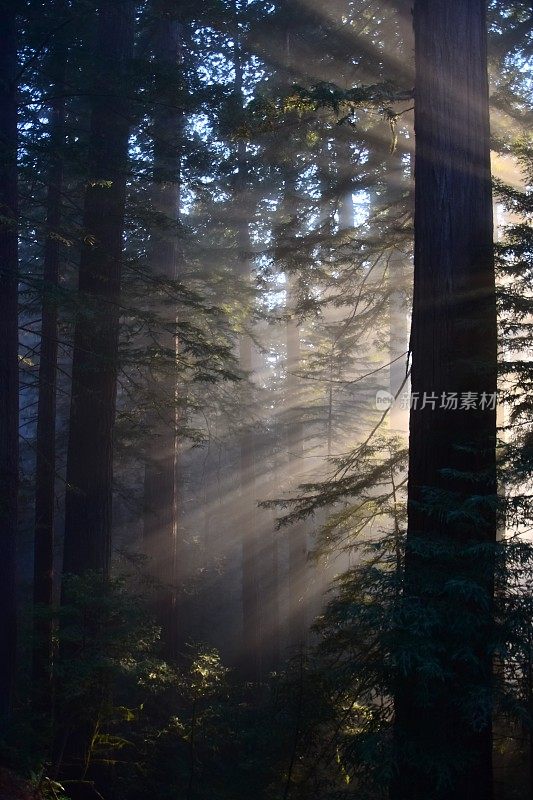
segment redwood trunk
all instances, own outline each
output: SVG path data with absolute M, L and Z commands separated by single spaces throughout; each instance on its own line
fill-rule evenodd
M 0 427 L 0 606 L 0 720 L 10 712 L 15 664 L 16 630 L 15 569 L 15 548 L 17 527 L 18 463 L 18 296 L 17 288 L 18 256 L 17 127 L 17 48 L 15 2 L 1 2 L 0 10 L 2 22 L 0 29 Z
M 257 500 L 256 493 L 255 436 L 247 422 L 239 438 L 240 457 L 239 464 L 240 508 L 240 527 L 242 539 L 242 602 L 243 624 L 243 677 L 253 681 L 259 681 L 261 676 L 262 662 L 262 628 L 260 593 L 260 560 L 258 522 L 256 507 Z M 239 264 L 242 280 L 249 282 L 251 278 L 250 259 L 248 254 L 251 248 L 250 238 L 247 224 L 244 220 L 239 227 Z M 251 375 L 253 368 L 252 357 L 253 353 L 252 340 L 248 334 L 244 333 L 240 336 L 239 351 L 239 359 L 241 368 L 247 375 Z
M 147 448 L 144 487 L 144 534 L 146 551 L 150 558 L 150 570 L 159 583 L 156 612 L 161 626 L 167 655 L 174 656 L 177 645 L 177 552 L 178 500 L 177 487 L 178 463 L 176 401 L 178 395 L 174 362 L 161 377 L 158 389 L 162 410 L 157 419 L 152 439 Z M 168 96 L 168 85 L 174 70 L 179 70 L 181 27 L 173 12 L 165 12 L 165 3 L 154 3 L 154 51 L 156 55 L 156 83 L 159 101 L 154 111 L 153 128 L 154 156 L 152 206 L 158 217 L 156 230 L 152 233 L 151 259 L 153 274 L 175 281 L 178 276 L 177 226 L 179 217 L 179 197 L 183 112 L 175 105 L 175 98 Z M 158 308 L 159 315 L 171 327 L 175 325 L 177 310 L 174 306 Z M 176 353 L 177 343 L 176 336 L 169 333 L 165 345 L 171 353 Z
M 298 197 L 296 187 L 297 171 L 290 163 L 283 163 L 284 187 L 276 246 L 279 251 L 278 258 L 281 269 L 285 266 L 286 292 L 285 312 L 287 316 L 286 331 L 286 374 L 284 395 L 285 415 L 285 435 L 287 458 L 287 476 L 292 484 L 300 482 L 304 452 L 304 427 L 301 417 L 302 400 L 301 395 L 302 384 L 297 374 L 300 367 L 301 354 L 300 329 L 295 314 L 297 299 L 295 274 L 291 273 L 290 264 L 294 249 L 298 243 L 294 236 L 297 225 Z M 289 552 L 288 557 L 288 599 L 287 626 L 288 646 L 294 650 L 302 650 L 307 641 L 307 528 L 305 520 L 295 522 L 287 531 Z
M 261 595 L 261 558 L 258 532 L 255 436 L 249 422 L 245 421 L 239 440 L 239 477 L 240 509 L 239 522 L 242 545 L 242 590 L 243 646 L 241 669 L 243 677 L 248 680 L 258 682 L 261 677 L 263 662 L 263 649 Z M 239 276 L 244 285 L 250 285 L 252 280 L 251 245 L 249 225 L 250 207 L 252 200 L 250 193 L 246 145 L 241 139 L 237 146 L 238 175 L 236 184 L 235 214 L 238 254 L 237 265 Z M 235 50 L 235 98 L 240 107 L 244 104 L 243 85 L 243 56 L 241 46 L 241 34 L 237 28 Z M 239 348 L 239 361 L 242 371 L 251 379 L 253 368 L 253 343 L 250 335 L 245 331 L 240 335 Z M 235 10 L 237 27 L 240 13 L 239 3 L 235 2 Z M 250 315 L 245 323 L 250 325 Z
M 288 419 L 287 426 L 288 473 L 291 479 L 302 474 L 304 451 L 304 427 L 301 417 L 301 381 L 296 373 L 300 370 L 301 351 L 299 326 L 294 314 L 296 301 L 293 277 L 287 276 L 287 311 L 291 316 L 287 323 L 286 339 L 287 353 L 286 399 Z M 288 531 L 289 541 L 289 646 L 300 650 L 305 647 L 307 636 L 307 526 L 303 519 L 294 523 Z
M 65 107 L 64 90 L 67 56 L 66 44 L 61 36 L 51 64 L 55 77 L 50 118 L 50 162 L 48 180 L 46 235 L 44 254 L 41 336 L 36 451 L 36 475 L 33 606 L 51 608 L 53 600 L 55 481 L 56 469 L 56 398 L 58 323 L 57 296 L 61 255 L 61 245 L 58 237 L 61 221 L 64 161 L 63 156 L 65 133 Z M 50 618 L 34 621 L 33 664 L 34 685 L 42 689 L 49 683 L 52 652 L 52 624 Z M 59 19 L 64 12 L 64 4 L 59 2 L 56 9 Z
M 97 73 L 91 120 L 90 165 L 89 182 L 85 197 L 83 225 L 84 235 L 79 272 L 80 307 L 75 330 L 69 439 L 67 461 L 67 486 L 65 515 L 64 572 L 78 574 L 91 569 L 107 575 L 110 569 L 113 462 L 113 436 L 117 383 L 120 285 L 123 242 L 130 109 L 127 94 L 126 68 L 132 54 L 134 25 L 134 2 L 126 0 L 121 3 L 105 3 L 99 9 L 97 49 L 95 55 Z
M 398 772 L 391 795 L 397 800 L 488 800 L 492 799 L 490 698 L 491 694 L 491 660 L 489 650 L 493 586 L 491 547 L 496 539 L 495 410 L 479 407 L 479 399 L 496 391 L 496 318 L 493 264 L 485 0 L 416 0 L 414 8 L 416 68 L 415 261 L 412 342 L 412 392 L 422 398 L 424 392 L 435 394 L 438 402 L 410 411 L 409 511 L 403 612 L 398 633 L 402 649 L 395 702 L 395 740 Z M 476 392 L 478 408 L 468 410 L 446 410 L 440 407 L 442 393 Z

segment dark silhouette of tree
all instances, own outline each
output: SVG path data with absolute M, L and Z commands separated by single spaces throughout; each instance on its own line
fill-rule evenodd
M 17 4 L 8 0 L 0 5 L 0 14 L 2 21 L 0 33 L 0 431 L 0 531 L 1 539 L 0 598 L 2 613 L 0 619 L 0 650 L 2 654 L 0 670 L 0 717 L 4 717 L 10 710 L 15 664 L 16 626 L 15 573 L 15 549 L 18 514 L 18 391 L 18 296 L 17 292 L 18 258 L 17 121 Z
M 49 57 L 52 86 L 51 90 L 49 160 L 43 274 L 41 337 L 39 368 L 39 391 L 36 442 L 34 567 L 33 602 L 41 611 L 52 606 L 54 583 L 54 538 L 56 495 L 55 491 L 56 469 L 56 400 L 58 337 L 58 294 L 62 244 L 60 234 L 64 169 L 65 126 L 66 108 L 65 86 L 67 62 L 67 43 L 65 21 L 66 4 L 59 0 L 54 7 L 56 18 L 62 26 Z M 49 615 L 34 621 L 33 666 L 33 678 L 36 688 L 44 691 L 51 678 L 52 639 L 52 621 Z
M 152 229 L 150 258 L 153 274 L 165 281 L 175 281 L 178 277 L 180 256 L 178 238 L 181 157 L 184 117 L 180 104 L 180 97 L 183 26 L 179 18 L 180 9 L 165 2 L 154 2 L 152 10 L 152 43 L 155 73 L 154 80 L 155 104 L 152 125 L 153 147 L 153 176 L 152 207 L 156 218 Z M 158 393 L 161 397 L 161 410 L 147 445 L 144 485 L 144 533 L 145 547 L 150 559 L 150 571 L 160 584 L 157 614 L 169 653 L 175 653 L 177 628 L 176 607 L 178 513 L 177 466 L 178 453 L 177 430 L 177 376 L 175 363 L 178 344 L 176 336 L 176 321 L 178 310 L 174 304 L 161 303 L 158 311 L 160 320 L 168 329 L 164 343 L 169 353 L 169 366 L 159 378 Z
M 67 489 L 65 515 L 64 572 L 78 574 L 90 569 L 108 573 L 110 568 L 113 459 L 113 433 L 116 399 L 120 285 L 126 189 L 126 173 L 131 107 L 128 91 L 128 71 L 133 45 L 135 3 L 128 0 L 123 3 L 111 3 L 100 6 L 92 106 L 89 178 L 85 196 L 83 223 L 83 242 L 79 272 L 80 304 L 78 310 L 74 345 L 70 426 L 67 462 Z
M 488 800 L 492 797 L 491 672 L 492 546 L 496 538 L 495 475 L 496 413 L 490 400 L 496 391 L 496 316 L 492 232 L 485 2 L 417 0 L 414 6 L 416 76 L 415 101 L 415 271 L 411 342 L 413 399 L 410 430 L 407 551 L 405 556 L 404 591 L 398 634 L 395 740 L 398 763 L 392 796 L 397 800 L 453 797 L 457 800 Z M 445 407 L 451 392 L 459 398 L 457 409 Z M 476 408 L 467 405 L 468 392 L 476 398 Z

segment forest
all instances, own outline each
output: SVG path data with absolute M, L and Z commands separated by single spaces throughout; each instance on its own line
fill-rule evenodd
M 0 0 L 0 800 L 528 800 L 533 792 L 533 7 L 523 0 Z

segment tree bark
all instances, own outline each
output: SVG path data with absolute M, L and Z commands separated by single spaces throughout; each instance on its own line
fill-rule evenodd
M 261 609 L 261 577 L 257 511 L 255 437 L 249 421 L 245 422 L 239 437 L 239 462 L 240 524 L 242 547 L 242 599 L 243 633 L 242 674 L 245 679 L 256 682 L 261 679 L 263 648 Z M 238 171 L 235 202 L 235 216 L 238 256 L 237 266 L 239 277 L 245 286 L 250 285 L 252 280 L 251 245 L 249 222 L 251 200 L 248 184 L 248 170 L 246 144 L 241 138 L 237 145 Z M 253 371 L 253 344 L 251 336 L 245 330 L 239 337 L 239 364 L 246 377 L 251 378 Z M 237 29 L 235 44 L 235 97 L 239 107 L 243 107 L 243 58 L 240 33 Z M 235 10 L 237 26 L 240 14 L 239 2 L 235 2 Z M 250 325 L 250 314 L 245 322 Z
M 79 272 L 80 305 L 75 329 L 69 438 L 67 460 L 67 485 L 65 514 L 64 573 L 80 574 L 89 569 L 107 575 L 110 569 L 113 462 L 113 436 L 117 384 L 120 287 L 126 190 L 126 176 L 130 122 L 130 102 L 127 98 L 127 71 L 133 48 L 134 3 L 130 0 L 124 2 L 103 4 L 99 10 L 96 55 L 96 79 L 91 119 L 89 183 L 85 195 L 83 226 L 84 233 Z
M 17 36 L 16 4 L 8 0 L 0 5 L 2 23 L 0 27 L 0 387 L 0 545 L 1 549 L 0 570 L 0 654 L 0 719 L 5 718 L 11 707 L 15 665 L 16 629 L 15 564 L 18 500 L 18 297 L 17 285 L 18 265 L 18 200 L 17 177 Z
M 167 654 L 173 657 L 176 653 L 177 641 L 177 585 L 178 489 L 177 485 L 178 465 L 177 428 L 177 379 L 174 362 L 161 378 L 158 388 L 162 409 L 158 416 L 152 437 L 147 447 L 144 485 L 144 535 L 146 550 L 150 558 L 150 571 L 159 583 L 157 613 Z M 153 119 L 153 139 L 154 153 L 152 206 L 158 217 L 157 228 L 152 232 L 151 257 L 153 274 L 175 281 L 178 276 L 178 263 L 177 228 L 179 217 L 180 173 L 184 115 L 169 92 L 174 71 L 180 69 L 181 25 L 176 16 L 176 9 L 168 11 L 166 2 L 154 2 L 153 38 L 156 61 L 156 85 L 158 96 Z M 176 322 L 177 308 L 165 306 L 158 310 L 159 316 L 172 328 Z M 171 353 L 176 353 L 178 344 L 175 334 L 169 333 L 164 343 Z
M 297 481 L 302 472 L 302 462 L 304 451 L 304 427 L 301 417 L 301 381 L 297 374 L 301 358 L 300 327 L 296 318 L 297 290 L 296 277 L 290 268 L 293 247 L 298 247 L 293 235 L 297 224 L 297 209 L 298 199 L 296 187 L 297 171 L 287 159 L 282 164 L 284 184 L 279 223 L 276 233 L 276 247 L 278 251 L 279 268 L 285 271 L 286 289 L 285 312 L 287 316 L 286 329 L 286 372 L 284 394 L 284 405 L 285 439 L 287 458 L 287 476 L 293 486 Z M 288 558 L 288 588 L 287 635 L 289 648 L 300 651 L 305 647 L 307 639 L 307 578 L 308 564 L 307 527 L 305 519 L 291 525 L 287 532 L 289 549 Z
M 415 263 L 412 335 L 412 393 L 420 396 L 418 407 L 411 410 L 408 501 L 409 509 L 404 594 L 398 632 L 400 646 L 396 698 L 395 743 L 398 772 L 392 788 L 393 800 L 488 800 L 492 799 L 491 660 L 489 651 L 493 588 L 492 547 L 496 537 L 495 496 L 496 411 L 489 406 L 467 410 L 441 409 L 441 394 L 472 392 L 489 396 L 496 392 L 497 339 L 492 234 L 485 0 L 416 0 L 414 7 L 416 71 Z M 422 402 L 424 391 L 438 396 L 435 408 Z
M 409 330 L 406 304 L 407 292 L 408 254 L 403 250 L 404 236 L 400 230 L 404 189 L 403 179 L 404 167 L 402 160 L 402 151 L 398 145 L 395 151 L 390 157 L 388 167 L 389 196 L 393 202 L 393 208 L 396 212 L 389 221 L 395 228 L 392 246 L 387 255 L 387 266 L 389 289 L 389 391 L 394 398 L 399 392 L 403 393 L 407 391 L 407 353 L 409 345 Z M 391 407 L 389 414 L 390 431 L 397 435 L 406 436 L 408 427 L 408 414 L 403 410 L 399 395 Z
M 53 99 L 50 111 L 50 162 L 48 172 L 46 227 L 44 250 L 40 362 L 39 367 L 39 388 L 36 447 L 36 474 L 33 602 L 35 607 L 51 608 L 53 601 L 55 489 L 56 463 L 56 399 L 58 323 L 57 295 L 61 257 L 61 245 L 58 236 L 62 214 L 62 202 L 66 106 L 64 92 L 67 58 L 67 47 L 64 36 L 60 35 L 56 48 L 51 57 L 51 69 L 54 75 Z M 32 665 L 34 687 L 46 693 L 50 678 L 52 651 L 52 618 L 36 619 L 34 623 L 33 658 Z M 61 19 L 65 12 L 64 3 L 60 0 L 56 5 L 57 18 Z
M 255 438 L 248 422 L 239 435 L 239 475 L 240 509 L 240 525 L 242 541 L 242 589 L 243 645 L 242 672 L 246 679 L 257 682 L 261 679 L 262 667 L 262 635 L 260 569 L 260 552 L 258 530 L 256 487 Z M 245 254 L 250 251 L 250 241 L 247 223 L 243 223 L 242 229 L 239 233 L 240 269 L 243 280 L 250 280 L 250 265 L 249 256 Z M 253 365 L 252 360 L 253 350 L 251 337 L 245 333 L 240 336 L 239 349 L 239 360 L 241 368 L 248 375 L 252 374 Z
M 298 322 L 295 318 L 296 297 L 293 277 L 289 275 L 287 279 L 287 311 L 291 315 L 287 322 L 286 336 L 287 360 L 286 394 L 285 399 L 288 417 L 287 424 L 287 447 L 289 474 L 292 478 L 302 472 L 302 461 L 304 453 L 304 427 L 301 417 L 301 382 L 297 374 L 300 367 L 301 354 L 300 333 Z M 294 523 L 288 533 L 289 541 L 289 645 L 301 651 L 307 643 L 307 527 L 304 519 Z
M 268 634 L 267 641 L 269 645 L 268 652 L 268 672 L 278 671 L 281 662 L 280 631 L 281 631 L 279 593 L 280 588 L 279 565 L 279 533 L 276 528 L 274 514 L 269 514 L 266 521 L 267 527 L 266 536 L 268 537 L 267 544 L 268 574 L 267 579 L 268 615 Z

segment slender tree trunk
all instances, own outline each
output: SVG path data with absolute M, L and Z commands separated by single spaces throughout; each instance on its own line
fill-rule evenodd
M 118 364 L 119 304 L 126 190 L 126 174 L 128 151 L 130 101 L 127 97 L 127 68 L 132 54 L 135 4 L 130 0 L 119 3 L 107 3 L 100 6 L 95 60 L 97 73 L 91 119 L 90 156 L 90 175 L 85 197 L 83 225 L 84 233 L 79 272 L 80 307 L 75 329 L 69 438 L 67 460 L 67 485 L 65 514 L 64 573 L 80 574 L 87 570 L 96 570 L 107 576 L 110 568 L 113 461 L 113 442 Z
M 17 131 L 17 95 L 16 76 L 17 72 L 16 3 L 7 1 L 0 3 L 0 166 L 0 544 L 1 548 L 0 571 L 0 654 L 0 720 L 10 712 L 15 666 L 16 628 L 15 565 L 15 552 L 17 525 L 18 471 L 18 296 L 17 288 L 18 256 Z
M 88 181 L 84 200 L 83 223 L 83 240 L 79 269 L 79 302 L 74 337 L 69 437 L 67 455 L 63 574 L 81 575 L 91 570 L 106 580 L 110 574 L 112 535 L 113 447 L 118 365 L 119 310 L 123 244 L 131 102 L 128 98 L 128 71 L 133 50 L 135 9 L 134 0 L 123 0 L 119 3 L 107 3 L 99 5 L 95 59 L 95 77 L 91 112 Z M 60 771 L 69 778 L 78 779 L 84 774 L 94 732 L 92 723 L 72 722 L 78 712 L 66 703 L 64 694 L 58 685 L 54 750 L 55 775 Z M 61 659 L 78 658 L 69 643 L 64 642 Z M 69 602 L 63 586 L 62 602 Z
M 285 413 L 285 434 L 287 457 L 287 474 L 291 482 L 296 482 L 302 471 L 304 448 L 304 427 L 301 418 L 301 381 L 297 374 L 300 367 L 301 352 L 299 323 L 295 316 L 295 308 L 297 301 L 296 280 L 290 269 L 291 242 L 296 224 L 297 206 L 296 171 L 288 162 L 281 165 L 284 172 L 284 192 L 282 200 L 279 226 L 276 235 L 280 268 L 285 270 L 286 286 L 285 311 L 287 315 L 286 330 L 286 373 L 284 397 Z M 288 590 L 289 598 L 287 614 L 287 625 L 288 643 L 291 648 L 302 650 L 306 643 L 307 635 L 307 601 L 306 594 L 307 572 L 307 526 L 303 519 L 294 523 L 287 532 L 289 546 L 288 569 Z
M 259 538 L 257 513 L 255 447 L 255 436 L 249 425 L 245 425 L 239 437 L 240 456 L 239 461 L 240 511 L 240 526 L 242 538 L 242 601 L 243 623 L 243 677 L 253 681 L 259 681 L 261 677 L 262 655 L 261 580 Z M 240 267 L 243 280 L 250 280 L 250 262 L 246 252 L 250 253 L 250 241 L 248 227 L 245 222 L 239 234 Z M 241 334 L 239 345 L 239 358 L 241 369 L 250 376 L 253 369 L 253 354 L 252 341 L 249 335 Z
M 280 618 L 279 595 L 279 534 L 275 526 L 275 519 L 273 514 L 269 514 L 267 521 L 267 535 L 269 539 L 268 545 L 269 573 L 267 585 L 268 585 L 268 606 L 269 614 L 268 618 L 269 640 L 270 645 L 269 649 L 270 661 L 269 667 L 270 671 L 275 671 L 279 668 L 281 656 L 280 647 L 280 633 L 281 627 Z
M 144 539 L 152 573 L 160 585 L 157 601 L 157 615 L 161 624 L 167 655 L 175 656 L 177 643 L 177 582 L 178 492 L 177 393 L 177 380 L 174 359 L 160 379 L 158 390 L 161 406 L 153 433 L 147 448 L 144 487 Z M 164 279 L 177 280 L 179 256 L 177 237 L 178 233 L 181 155 L 183 135 L 183 113 L 170 93 L 175 83 L 176 71 L 180 69 L 182 32 L 175 8 L 167 9 L 168 3 L 159 1 L 154 3 L 153 46 L 156 59 L 156 85 L 158 92 L 158 102 L 154 110 L 153 129 L 154 156 L 152 206 L 157 216 L 157 225 L 152 234 L 151 257 L 153 273 Z M 168 324 L 170 331 L 176 324 L 177 308 L 168 304 L 158 309 L 159 317 Z M 178 343 L 175 333 L 170 332 L 164 342 L 170 353 L 176 354 Z
M 405 566 L 405 588 L 398 634 L 403 645 L 395 701 L 395 741 L 398 771 L 391 795 L 397 800 L 492 800 L 491 671 L 490 642 L 493 583 L 491 550 L 496 537 L 495 500 L 496 413 L 491 404 L 479 401 L 496 393 L 496 320 L 492 236 L 485 2 L 481 0 L 416 0 L 414 7 L 416 69 L 415 264 L 412 342 L 412 391 L 420 396 L 419 406 L 411 411 L 410 438 L 408 539 Z M 473 391 L 478 407 L 468 410 L 444 410 L 440 396 Z M 438 396 L 435 404 L 422 402 L 424 391 Z
M 46 230 L 44 254 L 40 363 L 36 450 L 36 475 L 33 602 L 36 607 L 51 608 L 53 601 L 55 481 L 56 467 L 56 399 L 58 320 L 57 294 L 61 256 L 61 245 L 58 237 L 61 220 L 64 160 L 63 153 L 65 134 L 65 109 L 64 89 L 67 58 L 66 43 L 62 35 L 51 58 L 54 77 L 53 99 L 50 111 L 50 161 L 48 179 Z M 52 649 L 52 618 L 38 620 L 34 621 L 33 657 L 33 682 L 38 691 L 47 694 L 51 671 Z M 62 18 L 65 11 L 64 3 L 60 0 L 56 8 L 58 20 Z
M 408 421 L 407 412 L 402 408 L 401 395 L 407 391 L 406 369 L 409 334 L 404 286 L 407 269 L 405 254 L 395 250 L 388 258 L 388 265 L 390 286 L 389 307 L 389 358 L 390 362 L 389 373 L 389 392 L 395 399 L 389 413 L 389 422 L 391 431 L 397 434 L 407 435 Z
M 282 149 L 280 166 L 284 181 L 279 227 L 276 233 L 279 267 L 285 271 L 286 285 L 286 296 L 285 311 L 287 315 L 286 334 L 286 375 L 284 399 L 286 428 L 287 474 L 292 482 L 296 483 L 298 474 L 302 472 L 304 435 L 303 424 L 300 415 L 300 399 L 301 382 L 296 374 L 300 365 L 300 331 L 298 322 L 294 315 L 296 300 L 296 279 L 289 267 L 291 256 L 291 242 L 297 223 L 298 201 L 297 188 L 298 168 L 292 161 L 293 154 Z M 302 653 L 307 641 L 307 599 L 306 595 L 307 573 L 307 523 L 303 520 L 293 524 L 287 532 L 289 546 L 288 565 L 288 586 L 287 637 L 289 647 Z M 287 29 L 284 51 L 282 78 L 289 84 L 296 79 L 293 63 L 291 33 Z
M 407 369 L 407 355 L 409 336 L 406 302 L 406 286 L 408 270 L 407 256 L 403 249 L 404 244 L 401 230 L 397 229 L 394 235 L 393 246 L 387 257 L 387 264 L 389 288 L 389 358 L 390 362 L 389 373 L 389 391 L 394 397 L 401 391 L 407 391 L 406 373 Z M 391 156 L 389 170 L 390 178 L 389 192 L 397 217 L 392 219 L 392 224 L 398 227 L 401 220 L 398 208 L 402 209 L 402 199 L 404 192 L 404 166 L 402 162 L 402 152 L 398 146 Z M 401 405 L 399 395 L 393 404 L 389 413 L 390 430 L 397 434 L 406 435 L 408 427 L 408 415 Z
M 293 477 L 302 473 L 304 450 L 304 427 L 301 417 L 301 381 L 297 374 L 300 367 L 301 354 L 300 333 L 298 322 L 294 315 L 296 300 L 294 281 L 289 275 L 287 293 L 287 310 L 291 315 L 287 322 L 286 338 L 287 354 L 286 399 L 288 417 L 287 428 L 287 444 L 289 475 Z M 307 638 L 307 527 L 304 520 L 294 522 L 288 533 L 289 537 L 289 640 L 290 646 L 301 649 L 305 646 Z
M 239 483 L 241 500 L 240 507 L 240 525 L 242 540 L 242 589 L 243 643 L 242 674 L 246 679 L 257 682 L 261 679 L 262 660 L 261 577 L 256 492 L 255 435 L 248 422 L 240 433 Z M 252 249 L 248 219 L 251 200 L 247 185 L 248 179 L 246 143 L 241 139 L 237 145 L 238 177 L 236 189 L 235 218 L 237 237 L 239 276 L 244 285 L 251 285 L 252 275 L 251 253 Z M 253 370 L 253 339 L 247 332 L 242 332 L 239 342 L 239 363 L 243 372 L 251 377 Z M 243 105 L 243 57 L 239 32 L 237 32 L 235 50 L 235 95 L 239 105 Z M 236 18 L 239 19 L 239 3 L 235 2 Z

